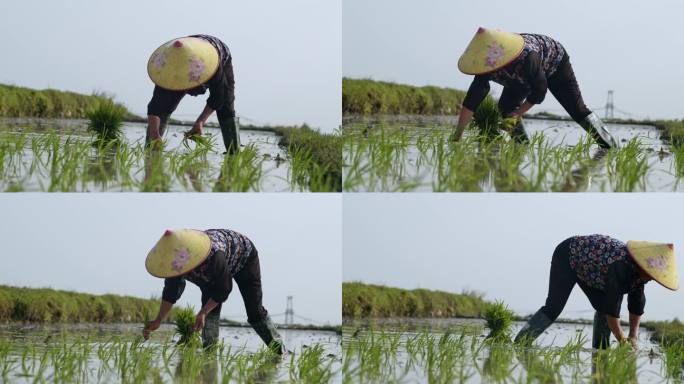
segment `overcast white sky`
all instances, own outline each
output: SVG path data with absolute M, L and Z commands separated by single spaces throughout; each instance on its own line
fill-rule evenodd
M 459 292 L 465 289 L 483 292 L 489 300 L 502 299 L 518 314 L 531 314 L 543 305 L 547 292 L 551 256 L 557 244 L 572 235 L 598 233 L 610 235 L 621 240 L 643 240 L 674 243 L 679 259 L 679 274 L 684 277 L 684 262 L 682 258 L 684 238 L 679 220 L 684 214 L 684 196 L 677 194 L 496 194 L 477 193 L 473 194 L 345 194 L 343 219 L 344 243 L 343 280 L 382 284 L 410 289 L 422 288 Z M 684 291 L 669 291 L 653 281 L 646 285 L 647 302 L 644 319 L 663 319 L 684 318 Z M 561 317 L 576 318 L 594 316 L 590 304 L 580 289 L 576 287 Z M 622 304 L 622 316 L 627 317 L 626 303 Z
M 100 294 L 109 293 L 132 295 L 146 298 L 152 295 L 161 296 L 164 281 L 147 274 L 144 265 L 146 255 L 167 228 L 225 228 L 237 230 L 252 239 L 259 251 L 265 307 L 273 314 L 284 313 L 287 295 L 292 295 L 295 314 L 323 323 L 341 324 L 341 196 L 337 194 L 125 194 L 0 194 L 0 232 L 2 236 L 0 243 L 0 283 L 15 286 L 48 287 Z M 247 321 L 239 289 L 235 287 L 222 311 L 222 316 L 241 321 Z M 180 304 L 190 303 L 198 310 L 201 306 L 199 289 L 189 282 Z M 284 317 L 280 316 L 273 319 L 282 322 Z
M 678 63 L 684 61 L 684 46 L 681 40 L 681 16 L 684 12 L 684 3 L 677 0 L 642 1 L 632 0 L 612 0 L 598 1 L 584 0 L 562 1 L 522 0 L 517 1 L 495 0 L 482 1 L 446 0 L 343 0 L 343 75 L 349 77 L 368 78 L 418 85 L 435 85 L 467 89 L 473 77 L 458 72 L 457 61 L 479 26 L 518 32 L 540 33 L 556 38 L 568 49 L 586 104 L 592 107 L 604 107 L 608 90 L 614 90 L 615 107 L 641 117 L 682 118 L 680 90 L 684 88 L 684 79 Z M 561 114 L 562 108 L 549 92 L 544 103 L 532 111 L 547 110 Z M 492 89 L 500 93 L 501 88 L 492 84 Z
M 0 82 L 42 89 L 47 87 L 89 94 L 95 90 L 111 92 L 134 113 L 144 115 L 154 86 L 147 76 L 146 65 L 150 54 L 161 44 L 176 37 L 199 33 L 211 34 L 222 39 L 232 50 L 236 81 L 236 110 L 245 123 L 266 124 L 307 124 L 329 132 L 340 126 L 341 84 L 341 0 L 263 0 L 241 1 L 202 0 L 104 1 L 80 0 L 47 1 L 40 0 L 3 1 L 0 16 L 0 35 L 3 39 Z M 206 99 L 205 95 L 196 97 L 185 96 L 175 116 L 185 120 L 193 120 L 201 111 Z

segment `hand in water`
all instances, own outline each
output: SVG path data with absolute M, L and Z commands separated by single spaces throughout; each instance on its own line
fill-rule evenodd
M 196 317 L 196 319 L 194 329 L 196 331 L 200 331 L 204 328 L 206 317 L 201 311 Z
M 194 136 L 200 136 L 202 135 L 203 123 L 201 122 L 195 122 L 191 130 L 185 132 L 184 135 L 186 137 L 191 138 Z
M 156 330 L 160 327 L 161 321 L 157 320 L 152 320 L 143 330 L 143 336 L 145 340 L 149 339 L 150 333 Z

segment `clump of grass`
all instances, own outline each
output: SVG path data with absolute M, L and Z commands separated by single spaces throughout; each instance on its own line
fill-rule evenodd
M 510 328 L 515 314 L 501 301 L 494 302 L 496 303 L 488 305 L 483 314 L 483 316 L 486 322 L 486 326 L 489 328 L 490 332 L 486 338 L 496 342 L 510 342 L 511 338 L 511 330 Z
M 194 330 L 195 320 L 195 313 L 192 307 L 189 306 L 179 310 L 175 315 L 174 321 L 175 327 L 175 333 L 179 336 L 178 345 L 201 345 L 199 333 Z
M 126 109 L 122 106 L 114 103 L 112 99 L 105 99 L 99 102 L 97 106 L 86 113 L 88 120 L 88 130 L 96 134 L 97 137 L 96 142 L 98 146 L 106 145 L 111 142 L 120 140 L 122 133 L 121 129 L 127 113 Z
M 473 113 L 473 125 L 479 128 L 480 134 L 483 138 L 490 140 L 499 136 L 499 127 L 502 121 L 501 115 L 496 101 L 491 96 L 487 96 Z

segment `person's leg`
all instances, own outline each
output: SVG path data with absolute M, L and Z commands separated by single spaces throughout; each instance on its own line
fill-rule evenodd
M 602 148 L 606 148 L 617 147 L 617 143 L 614 138 L 605 125 L 596 114 L 591 111 L 585 104 L 569 58 L 566 56 L 558 69 L 548 80 L 548 87 L 551 92 L 571 117 L 587 131 Z
M 217 343 L 219 336 L 219 327 L 220 313 L 222 304 L 220 302 L 207 316 L 205 321 L 205 325 L 203 329 L 201 334 L 204 348 L 209 347 L 214 345 Z M 202 306 L 204 306 L 208 301 L 210 297 L 207 293 L 202 292 Z
M 511 117 L 520 107 L 526 97 L 524 90 L 511 87 L 504 87 L 498 103 L 499 110 L 503 118 Z M 510 132 L 511 137 L 518 143 L 525 143 L 530 142 L 525 131 L 522 119 L 520 119 L 516 125 Z
M 515 341 L 525 341 L 530 342 L 537 338 L 550 325 L 555 321 L 562 311 L 576 282 L 576 277 L 569 264 L 569 244 L 572 239 L 566 239 L 557 246 L 553 254 L 550 271 L 549 286 L 547 297 L 545 305 L 538 310 L 516 336 Z
M 221 129 L 224 144 L 227 154 L 233 154 L 239 152 L 240 148 L 239 127 L 235 112 L 231 105 L 220 108 L 217 112 L 217 116 Z
M 593 324 L 592 347 L 595 349 L 607 349 L 610 344 L 610 339 L 611 331 L 608 325 L 605 315 L 597 311 L 595 314 Z
M 277 353 L 282 354 L 284 349 L 282 341 L 275 327 L 268 316 L 268 311 L 262 306 L 262 290 L 260 268 L 257 248 L 253 248 L 252 253 L 241 271 L 235 274 L 234 278 L 242 295 L 249 323 L 266 345 Z

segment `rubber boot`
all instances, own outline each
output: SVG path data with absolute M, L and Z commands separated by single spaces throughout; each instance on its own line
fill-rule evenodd
M 219 329 L 220 311 L 211 311 L 207 316 L 205 321 L 205 325 L 202 331 L 202 340 L 204 348 L 208 348 L 214 345 L 218 342 L 219 334 Z
M 523 144 L 529 143 L 529 139 L 527 134 L 524 128 L 524 125 L 522 119 L 519 119 L 518 122 L 515 127 L 511 130 L 510 135 L 515 141 L 515 142 Z
M 250 324 L 255 331 L 260 337 L 263 341 L 271 350 L 277 354 L 282 355 L 284 352 L 284 345 L 281 338 L 272 322 L 269 317 L 267 317 L 255 322 L 250 322 Z
M 159 133 L 163 140 L 165 134 L 168 121 L 168 120 L 170 116 L 166 115 L 168 116 L 161 116 L 160 119 Z M 149 126 L 146 131 L 145 146 L 149 145 Z
M 538 310 L 527 322 L 525 326 L 519 331 L 515 338 L 515 343 L 522 342 L 528 344 L 530 344 L 554 322 L 542 311 Z
M 220 125 L 225 148 L 226 148 L 226 154 L 233 154 L 239 152 L 240 148 L 239 126 L 238 117 L 227 117 L 218 121 Z
M 610 339 L 611 331 L 608 325 L 605 315 L 598 312 L 595 312 L 593 324 L 592 348 L 597 349 L 607 349 L 610 344 Z
M 579 123 L 597 142 L 600 147 L 605 148 L 619 148 L 617 141 L 615 139 L 610 132 L 607 127 L 596 114 L 592 113 Z

